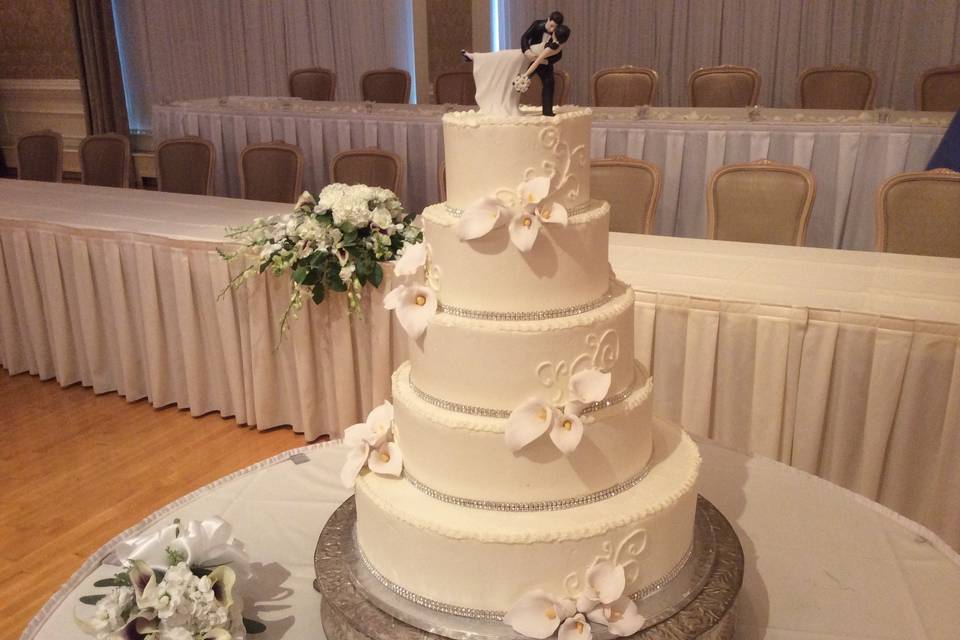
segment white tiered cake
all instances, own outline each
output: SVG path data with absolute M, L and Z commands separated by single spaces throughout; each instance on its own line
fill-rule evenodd
M 652 420 L 651 376 L 634 359 L 634 296 L 631 288 L 613 279 L 608 263 L 608 204 L 590 198 L 589 165 L 591 110 L 570 106 L 554 116 L 491 117 L 471 110 L 443 116 L 448 202 L 429 207 L 422 213 L 428 258 L 420 277 L 436 295 L 437 311 L 410 345 L 411 358 L 393 376 L 394 432 L 404 462 L 400 478 L 363 471 L 356 483 L 357 539 L 367 566 L 394 590 L 427 606 L 478 616 L 502 615 L 531 593 L 576 599 L 593 583 L 589 569 L 604 560 L 624 571 L 624 596 L 639 594 L 673 576 L 688 558 L 692 544 L 700 459 L 696 445 L 681 430 Z M 417 294 L 414 304 L 423 308 L 429 296 Z

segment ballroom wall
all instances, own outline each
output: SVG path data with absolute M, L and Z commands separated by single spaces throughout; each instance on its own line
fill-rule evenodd
M 462 61 L 458 51 L 462 49 L 471 49 L 473 34 L 473 0 L 426 0 L 428 38 L 428 61 L 431 102 L 435 102 L 433 94 L 433 82 L 439 74 L 450 71 L 471 70 L 470 65 Z

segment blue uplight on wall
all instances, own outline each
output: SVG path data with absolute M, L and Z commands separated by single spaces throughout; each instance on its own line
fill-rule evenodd
M 490 9 L 491 51 L 500 51 L 500 0 L 490 0 Z
M 149 114 L 141 114 L 138 108 L 136 99 L 137 85 L 133 77 L 133 69 L 127 56 L 127 48 L 124 36 L 125 30 L 121 21 L 121 16 L 117 10 L 117 5 L 121 0 L 114 0 L 111 4 L 117 40 L 118 52 L 124 89 L 125 104 L 128 117 L 128 122 L 131 133 L 149 133 Z

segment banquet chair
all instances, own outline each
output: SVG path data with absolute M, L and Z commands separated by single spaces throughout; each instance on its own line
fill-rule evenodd
M 878 191 L 875 212 L 876 234 L 876 250 L 884 252 L 960 258 L 960 173 L 942 168 L 929 171 L 898 174 L 887 180 Z
M 357 150 L 346 150 L 335 155 L 331 164 L 330 175 L 332 183 L 359 184 L 375 186 L 392 190 L 399 198 L 403 171 L 402 162 L 399 156 L 391 152 L 379 149 L 368 148 Z
M 807 169 L 798 166 L 774 163 L 768 160 L 758 161 L 721 167 L 710 178 L 707 191 L 708 226 L 707 235 L 708 239 L 800 246 L 804 245 L 806 230 L 815 195 L 815 178 Z
M 868 110 L 873 108 L 876 83 L 876 75 L 869 69 L 840 65 L 836 66 L 808 68 L 799 75 L 799 96 L 801 109 L 810 109 Z
M 302 191 L 302 181 L 304 162 L 303 155 L 298 146 L 276 141 L 269 143 L 252 144 L 244 148 L 240 156 L 241 199 L 287 203 L 295 203 Z
M 62 182 L 63 150 L 62 135 L 49 129 L 25 134 L 17 138 L 16 147 L 18 178 L 22 180 L 31 180 L 53 182 Z
M 542 106 L 542 81 L 535 73 L 530 79 L 530 85 L 528 89 L 525 93 L 521 94 L 520 103 L 527 106 Z M 559 70 L 555 70 L 554 74 L 555 78 L 555 85 L 554 92 L 555 100 L 554 105 L 559 106 L 564 104 L 566 98 L 567 90 L 570 85 L 570 76 L 565 71 Z
M 81 172 L 81 182 L 86 185 L 91 185 L 126 188 L 130 186 L 132 160 L 129 139 L 125 136 L 114 133 L 108 133 L 88 136 L 81 142 L 79 149 L 79 156 Z
M 405 70 L 393 68 L 367 71 L 361 77 L 361 93 L 363 101 L 370 101 L 380 103 L 407 103 L 410 97 L 411 83 L 410 74 Z
M 661 172 L 655 165 L 625 156 L 615 157 L 591 161 L 591 197 L 607 201 L 610 205 L 610 231 L 649 234 L 653 233 L 654 217 L 661 193 Z
M 328 69 L 316 67 L 298 69 L 291 72 L 288 77 L 289 91 L 291 96 L 314 101 L 334 101 L 336 82 L 336 73 Z
M 435 103 L 440 104 L 471 105 L 476 105 L 475 97 L 476 87 L 472 71 L 453 71 L 439 74 L 434 82 L 434 89 Z
M 440 162 L 438 169 L 438 182 L 439 202 L 445 202 L 447 197 L 446 188 L 446 179 L 445 162 Z
M 960 64 L 955 66 L 939 67 L 930 69 L 924 72 L 918 80 L 915 89 L 916 109 L 922 111 L 955 111 L 960 110 Z
M 659 79 L 656 70 L 644 67 L 625 66 L 616 68 L 603 69 L 594 74 L 592 82 L 592 102 L 595 107 L 628 107 L 653 104 Z
M 215 153 L 213 144 L 201 138 L 191 136 L 165 140 L 158 145 L 156 152 L 158 191 L 202 195 L 212 194 Z
M 689 79 L 690 102 L 692 107 L 741 107 L 752 106 L 757 103 L 761 81 L 761 77 L 758 71 L 752 68 L 732 65 L 724 65 L 716 67 L 701 68 L 692 73 Z

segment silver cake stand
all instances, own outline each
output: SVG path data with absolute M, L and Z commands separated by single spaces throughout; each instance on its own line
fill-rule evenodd
M 399 595 L 367 567 L 356 543 L 355 530 L 356 519 L 355 502 L 352 496 L 336 510 L 321 531 L 315 553 L 315 589 L 322 594 L 321 611 L 323 628 L 329 640 L 514 640 L 521 638 L 512 629 L 498 621 L 482 620 L 437 612 Z M 709 501 L 699 495 L 695 520 L 694 541 L 687 561 L 670 580 L 645 591 L 637 601 L 638 609 L 647 619 L 647 626 L 630 638 L 648 640 L 726 640 L 733 637 L 735 617 L 734 606 L 743 578 L 743 554 L 739 539 L 728 521 Z M 612 636 L 604 631 L 594 634 L 595 640 L 606 640 Z

